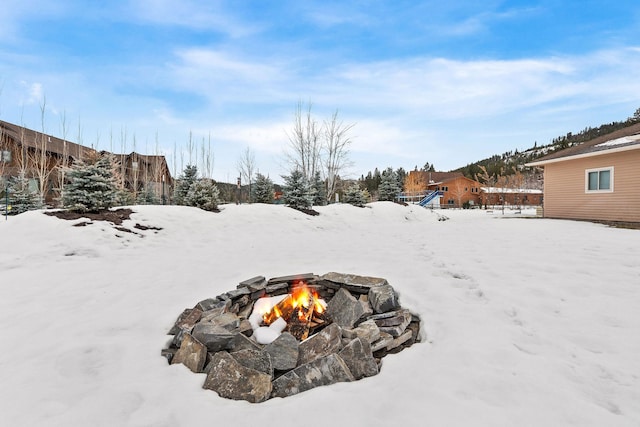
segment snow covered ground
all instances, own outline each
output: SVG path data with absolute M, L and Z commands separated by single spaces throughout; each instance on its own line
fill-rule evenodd
M 32 211 L 0 222 L 0 407 L 0 426 L 185 426 L 208 425 L 251 426 L 263 425 L 292 426 L 640 426 L 640 231 L 611 228 L 593 223 L 527 218 L 527 213 L 519 215 L 470 211 L 446 211 L 449 221 L 438 221 L 437 213 L 418 207 L 376 202 L 363 209 L 341 204 L 317 208 L 322 214 L 314 218 L 282 206 L 226 205 L 216 214 L 186 207 L 140 206 L 125 227 L 138 223 L 163 229 L 139 231 L 140 235 L 122 232 L 103 222 L 76 228 L 73 223 Z M 276 398 L 260 404 L 226 400 L 201 387 L 205 378 L 180 365 L 169 366 L 159 352 L 168 342 L 166 333 L 183 309 L 236 287 L 239 281 L 258 275 L 269 277 L 308 272 L 323 274 L 332 271 L 384 277 L 399 291 L 402 305 L 421 315 L 427 341 L 384 359 L 381 374 L 356 382 L 322 387 L 285 399 Z

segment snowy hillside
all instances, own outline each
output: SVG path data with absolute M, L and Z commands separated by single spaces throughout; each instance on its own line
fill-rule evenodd
M 196 426 L 200 425 L 257 426 L 418 426 L 639 426 L 640 418 L 640 232 L 589 223 L 541 219 L 480 211 L 445 211 L 451 220 L 438 222 L 438 214 L 415 206 L 405 207 L 381 201 L 362 209 L 343 204 L 317 208 L 321 215 L 312 217 L 279 205 L 224 205 L 220 214 L 176 206 L 136 206 L 131 220 L 122 225 L 138 234 L 120 231 L 106 223 L 97 222 L 84 226 L 31 211 L 0 222 L 0 335 L 4 347 L 0 352 L 0 426 Z M 204 377 L 180 365 L 169 366 L 160 353 L 170 337 L 165 335 L 183 309 L 234 288 L 240 281 L 259 275 L 270 277 L 309 272 L 323 274 L 332 271 L 383 277 L 400 293 L 401 304 L 421 316 L 427 341 L 385 358 L 379 375 L 353 383 L 342 383 L 259 404 L 224 399 L 201 387 Z M 162 229 L 134 230 L 134 223 Z

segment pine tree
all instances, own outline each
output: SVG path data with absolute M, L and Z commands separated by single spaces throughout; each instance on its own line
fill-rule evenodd
M 150 185 L 146 185 L 143 191 L 139 192 L 136 202 L 137 204 L 146 205 L 156 205 L 160 202 L 158 197 L 153 189 Z
M 22 173 L 17 176 L 10 178 L 8 187 L 11 210 L 8 212 L 12 215 L 16 215 L 31 210 L 39 209 L 43 207 L 43 204 L 40 199 L 38 192 L 32 191 L 29 187 L 29 181 Z
M 345 202 L 353 205 L 359 207 L 363 207 L 367 202 L 368 197 L 368 193 L 366 190 L 362 190 L 357 183 L 353 183 L 346 191 L 344 196 Z
M 196 181 L 190 186 L 183 203 L 187 206 L 193 206 L 208 211 L 217 211 L 220 202 L 219 195 L 219 191 L 212 179 L 201 179 Z
M 174 194 L 174 200 L 175 204 L 180 205 L 186 205 L 185 200 L 189 191 L 190 187 L 196 182 L 198 173 L 196 165 L 187 165 L 182 175 L 178 178 L 177 183 L 175 187 Z
M 290 176 L 283 176 L 285 183 L 283 190 L 283 198 L 286 205 L 296 209 L 307 209 L 311 208 L 313 200 L 310 194 L 309 185 L 303 174 L 300 170 L 297 169 L 292 172 Z
M 383 201 L 394 201 L 397 195 L 401 192 L 401 188 L 398 183 L 397 175 L 390 166 L 382 174 L 381 183 L 378 189 L 379 193 L 378 200 Z
M 81 161 L 74 164 L 68 174 L 69 184 L 66 185 L 63 194 L 63 206 L 71 210 L 82 212 L 95 212 L 113 207 L 116 202 L 118 192 L 117 188 L 117 184 L 113 174 L 113 161 L 111 156 L 106 155 L 101 157 L 94 164 L 87 164 Z
M 310 187 L 310 191 L 312 199 L 312 204 L 315 206 L 323 206 L 327 204 L 327 200 L 324 180 L 322 179 L 319 170 L 314 176 L 313 180 Z
M 270 178 L 266 177 L 260 173 L 257 173 L 255 182 L 253 188 L 253 198 L 256 203 L 261 203 L 272 204 L 274 200 L 274 186 L 272 181 Z

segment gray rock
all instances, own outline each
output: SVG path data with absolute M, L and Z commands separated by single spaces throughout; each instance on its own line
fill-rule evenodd
M 265 276 L 257 276 L 252 278 L 245 280 L 239 283 L 238 288 L 244 287 L 249 288 L 253 292 L 254 292 L 265 287 L 267 282 Z
M 235 300 L 245 295 L 250 295 L 251 291 L 247 288 L 240 288 L 233 290 L 229 291 L 224 294 L 223 294 L 218 297 L 222 297 L 226 300 L 228 299 Z
M 327 314 L 333 321 L 335 323 L 342 327 L 352 328 L 359 319 L 364 315 L 365 311 L 363 305 L 356 298 L 352 296 L 350 292 L 343 288 L 339 290 L 329 302 L 327 306 Z
M 232 353 L 231 356 L 238 362 L 245 367 L 273 376 L 273 367 L 270 356 L 266 351 L 247 349 L 246 350 L 242 350 Z
M 161 351 L 161 355 L 166 358 L 169 364 L 171 364 L 171 362 L 175 354 L 175 353 L 179 350 L 175 348 L 166 348 L 168 349 L 164 349 Z
M 401 308 L 398 300 L 398 296 L 392 286 L 386 284 L 377 287 L 371 288 L 368 293 L 369 301 L 375 313 L 383 313 Z
M 342 358 L 336 354 L 331 354 L 327 356 L 296 368 L 273 381 L 273 386 L 272 397 L 285 397 L 309 390 L 316 387 L 328 385 L 340 382 L 349 382 L 355 380 L 348 367 Z
M 249 338 L 243 334 L 235 334 L 228 344 L 227 348 L 230 352 L 234 352 L 242 350 L 262 350 L 262 346 L 253 340 Z
M 176 352 L 171 361 L 171 364 L 176 364 L 181 363 L 188 367 L 192 372 L 197 373 L 202 372 L 207 358 L 207 349 L 203 344 L 189 334 L 188 333 L 184 335 L 180 349 Z
M 185 331 L 190 332 L 196 323 L 201 319 L 202 312 L 203 311 L 197 308 L 191 309 L 185 309 L 179 316 L 174 325 L 171 329 L 168 334 L 171 335 L 176 335 L 180 331 Z
M 356 380 L 376 375 L 378 372 L 378 366 L 373 356 L 370 344 L 369 342 L 360 338 L 356 338 L 350 342 L 347 346 L 342 349 L 338 354 L 344 361 L 348 367 L 351 373 Z
M 193 337 L 205 345 L 209 352 L 216 352 L 225 349 L 234 337 L 236 333 L 230 331 L 220 326 L 209 323 L 198 323 L 194 328 L 192 332 Z
M 344 287 L 350 291 L 361 294 L 367 294 L 371 288 L 372 288 L 388 284 L 385 278 L 380 278 L 339 273 L 334 272 L 330 272 L 320 277 L 321 279 L 341 284 Z
M 201 301 L 197 304 L 195 308 L 197 308 L 204 312 L 214 309 L 223 308 L 228 308 L 230 305 L 230 301 L 210 298 Z
M 357 337 L 361 338 L 369 343 L 372 343 L 376 341 L 380 338 L 380 330 L 374 320 L 368 320 L 358 325 L 358 327 L 353 329 L 343 329 L 343 337 L 353 339 Z
M 386 349 L 389 350 L 393 350 L 393 349 L 398 347 L 408 341 L 411 340 L 413 332 L 410 330 L 406 330 L 404 333 L 397 337 L 393 339 L 391 343 L 387 345 Z
M 253 369 L 245 367 L 234 359 L 229 353 L 221 351 L 215 354 L 212 359 L 210 365 L 210 369 L 204 384 L 203 388 L 212 390 L 216 392 L 222 397 L 237 400 L 246 400 L 252 403 L 262 402 L 266 400 L 270 397 L 272 389 L 271 376 Z
M 236 314 L 228 312 L 230 313 L 224 313 L 218 316 L 210 318 L 208 322 L 213 325 L 219 326 L 229 331 L 234 331 L 240 326 L 241 320 Z
M 317 277 L 312 273 L 306 273 L 302 274 L 277 277 L 269 279 L 268 283 L 269 285 L 277 283 L 287 283 L 291 284 L 296 283 L 300 281 L 309 282 L 315 279 Z
M 281 283 L 276 283 L 267 285 L 265 289 L 267 294 L 271 296 L 276 296 L 286 294 L 288 293 L 289 286 L 288 282 L 283 282 Z
M 274 369 L 279 370 L 289 370 L 296 367 L 299 355 L 299 341 L 288 332 L 284 332 L 271 343 L 266 346 L 264 350 L 271 356 L 271 359 Z
M 407 310 L 399 310 L 394 317 L 376 320 L 374 320 L 379 327 L 381 332 L 385 332 L 390 334 L 394 337 L 398 337 L 404 333 L 412 318 L 411 313 Z
M 203 322 L 211 322 L 213 318 L 214 319 L 230 310 L 229 309 L 225 304 L 224 306 L 211 309 L 203 312 L 200 321 Z
M 298 366 L 306 364 L 318 359 L 339 351 L 342 346 L 341 336 L 342 336 L 341 328 L 336 323 L 332 323 L 317 334 L 300 343 L 299 347 Z
M 387 346 L 392 342 L 394 338 L 389 334 L 385 332 L 381 332 L 380 334 L 380 338 L 378 340 L 371 344 L 371 348 L 374 353 L 380 350 L 385 349 L 386 351 Z

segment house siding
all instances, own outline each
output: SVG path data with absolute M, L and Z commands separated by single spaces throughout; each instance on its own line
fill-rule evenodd
M 625 152 L 605 154 L 577 159 L 545 164 L 544 169 L 544 217 L 557 218 L 633 222 L 640 222 L 640 150 L 632 150 Z M 589 169 L 614 167 L 613 192 L 591 193 L 585 192 L 585 171 Z

